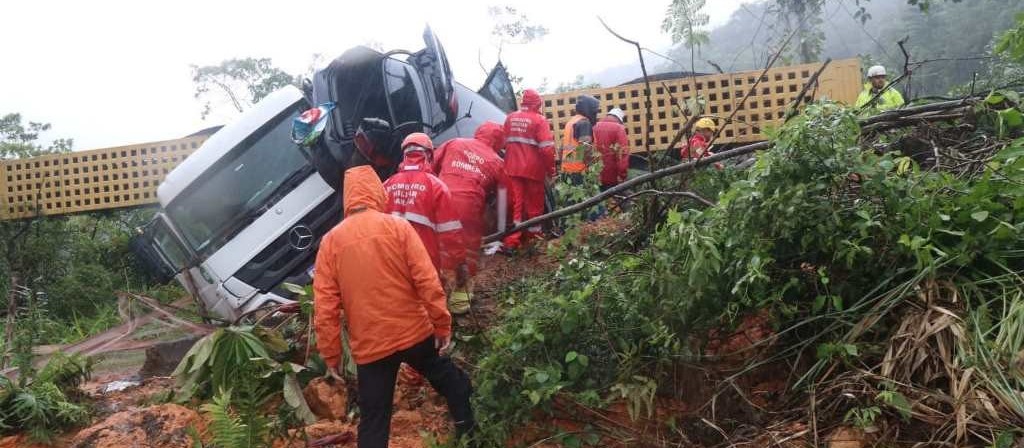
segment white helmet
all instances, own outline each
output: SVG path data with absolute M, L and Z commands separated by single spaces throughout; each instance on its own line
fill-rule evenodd
M 618 118 L 620 122 L 624 122 L 625 114 L 620 108 L 612 108 L 607 114 L 607 115 L 612 116 L 614 116 Z
M 878 76 L 886 76 L 886 72 L 884 67 L 880 65 L 876 65 L 869 68 L 867 72 L 867 77 L 872 78 Z

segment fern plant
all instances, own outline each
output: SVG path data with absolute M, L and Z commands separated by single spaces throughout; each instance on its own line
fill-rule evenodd
M 18 384 L 0 375 L 0 429 L 4 432 L 18 431 L 27 433 L 32 441 L 45 443 L 52 442 L 54 436 L 59 430 L 86 423 L 89 419 L 89 413 L 87 408 L 74 400 L 79 393 L 77 388 L 91 373 L 92 363 L 89 359 L 76 355 L 65 355 L 58 352 L 36 376 L 22 379 Z
M 231 390 L 223 390 L 214 396 L 211 402 L 203 405 L 201 409 L 209 414 L 210 420 L 209 428 L 212 438 L 212 444 L 205 448 L 256 448 L 270 445 L 270 434 L 269 427 L 265 421 L 260 421 L 251 410 L 241 411 L 231 403 L 234 401 Z
M 284 353 L 288 347 L 283 338 L 275 331 L 260 327 L 246 326 L 220 328 L 213 333 L 199 340 L 186 354 L 172 375 L 176 378 L 178 389 L 177 400 L 187 401 L 194 397 L 202 399 L 208 398 L 218 391 L 230 389 L 239 380 L 239 371 L 242 367 L 255 361 L 268 362 L 271 366 L 278 365 L 272 357 Z
M 250 446 L 266 446 L 273 429 L 284 432 L 284 427 L 278 422 L 299 420 L 309 425 L 316 420 L 302 394 L 302 387 L 296 375 L 306 368 L 290 362 L 279 362 L 273 357 L 281 357 L 288 349 L 287 343 L 277 331 L 257 326 L 238 326 L 220 329 L 198 341 L 185 356 L 173 374 L 177 383 L 176 399 L 181 402 L 197 399 L 213 398 L 212 407 L 208 409 L 214 419 L 221 418 L 221 425 L 210 427 L 216 439 L 223 436 L 223 443 L 217 442 L 221 447 Z M 281 414 L 273 419 L 266 417 L 265 412 L 268 401 L 281 397 L 286 405 L 281 407 Z M 237 439 L 239 429 L 243 434 L 242 439 Z

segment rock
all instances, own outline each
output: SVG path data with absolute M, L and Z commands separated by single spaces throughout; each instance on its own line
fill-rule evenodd
M 304 434 L 309 439 L 304 441 L 302 432 L 297 429 L 289 430 L 290 440 L 278 440 L 273 444 L 273 448 L 296 448 L 334 446 L 352 446 L 356 438 L 356 428 L 354 424 L 337 421 L 329 421 L 325 420 L 305 427 Z
M 139 386 L 142 382 L 131 380 L 116 380 L 118 381 L 113 381 L 103 386 L 103 393 L 121 392 L 127 389 Z
M 304 390 L 303 394 L 312 412 L 321 420 L 347 420 L 348 396 L 344 383 L 337 381 L 329 381 L 325 378 L 316 378 L 309 383 Z
M 141 409 L 116 413 L 96 424 L 79 432 L 72 441 L 71 448 L 109 448 L 132 447 L 190 448 L 194 446 L 190 428 L 194 428 L 197 433 L 202 433 L 206 425 L 197 412 L 176 404 L 164 404 Z
M 159 376 L 169 376 L 174 370 L 188 351 L 200 337 L 188 337 L 174 341 L 155 344 L 146 349 L 146 357 L 143 365 L 138 374 L 142 379 Z
M 839 427 L 828 437 L 828 448 L 863 448 L 867 446 L 864 432 L 860 429 L 848 427 Z

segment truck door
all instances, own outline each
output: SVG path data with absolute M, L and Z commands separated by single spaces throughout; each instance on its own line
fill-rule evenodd
M 505 113 L 510 113 L 518 109 L 514 88 L 511 82 L 506 69 L 500 61 L 499 61 L 489 74 L 487 79 L 484 84 L 478 92 L 482 96 L 487 99 Z
M 132 239 L 131 244 L 133 251 L 142 263 L 145 271 L 152 279 L 159 283 L 165 283 L 169 281 L 179 272 L 185 268 L 189 258 L 187 251 L 170 229 L 165 221 L 162 213 L 158 213 L 155 218 L 146 225 L 142 234 L 138 235 Z
M 428 25 L 423 34 L 425 48 L 410 57 L 409 62 L 416 67 L 426 86 L 427 93 L 431 98 L 428 107 L 429 115 L 425 117 L 425 123 L 436 129 L 442 129 L 454 123 L 457 115 L 458 106 L 451 69 L 443 48 Z

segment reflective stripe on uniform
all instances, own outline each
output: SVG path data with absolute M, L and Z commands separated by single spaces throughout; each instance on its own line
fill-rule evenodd
M 538 146 L 538 142 L 534 139 L 526 137 L 511 136 L 506 138 L 506 143 L 521 143 L 536 146 Z
M 440 233 L 463 229 L 462 228 L 461 221 L 450 221 L 441 223 L 436 226 L 435 230 Z
M 553 146 L 555 142 L 548 140 L 550 141 L 546 141 L 538 142 L 537 140 L 526 137 L 512 136 L 506 138 L 506 143 L 521 143 L 536 146 L 539 148 L 543 148 L 549 146 Z
M 400 212 L 396 211 L 391 213 L 391 215 L 402 218 L 410 222 L 419 224 L 427 227 L 438 233 L 442 233 L 457 230 L 461 230 L 462 226 L 460 221 L 450 221 L 438 224 L 436 224 L 427 217 L 418 213 L 406 212 Z

